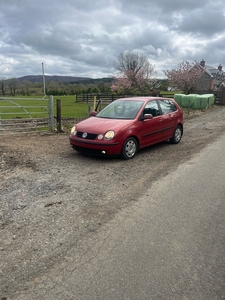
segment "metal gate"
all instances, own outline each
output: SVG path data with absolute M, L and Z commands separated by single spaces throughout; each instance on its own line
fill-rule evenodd
M 14 98 L 4 97 L 0 98 L 0 135 L 24 133 L 34 132 L 53 131 L 54 129 L 54 104 L 53 95 L 48 98 Z

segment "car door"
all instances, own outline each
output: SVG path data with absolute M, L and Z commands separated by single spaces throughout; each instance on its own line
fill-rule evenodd
M 162 114 L 162 136 L 164 140 L 168 139 L 172 137 L 177 123 L 178 112 L 177 108 L 173 102 L 171 100 L 167 99 L 161 99 L 163 100 L 158 100 L 161 110 Z
M 146 114 L 150 114 L 154 117 L 151 119 L 140 119 L 139 124 L 140 128 L 140 146 L 141 148 L 156 143 L 161 140 L 162 140 L 162 118 L 160 110 L 156 100 L 152 100 L 147 103 L 142 112 L 141 117 L 142 117 Z

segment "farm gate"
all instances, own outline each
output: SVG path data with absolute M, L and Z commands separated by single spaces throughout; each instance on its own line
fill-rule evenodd
M 53 95 L 48 98 L 16 98 L 12 97 L 10 98 L 0 97 L 0 135 L 6 135 L 13 134 L 34 132 L 53 131 L 54 129 L 54 104 Z

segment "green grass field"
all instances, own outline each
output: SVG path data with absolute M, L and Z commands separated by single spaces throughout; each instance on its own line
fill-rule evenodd
M 27 118 L 44 118 L 48 116 L 48 96 L 44 99 L 38 98 L 35 99 L 34 97 L 30 98 L 26 97 L 14 98 L 0 98 L 0 115 L 1 119 Z M 90 110 L 93 110 L 93 103 L 76 103 L 76 99 L 75 96 L 64 96 L 60 97 L 54 98 L 54 114 L 55 116 L 57 111 L 56 107 L 57 99 L 61 99 L 61 114 L 62 118 L 82 117 L 86 117 L 89 113 Z
M 54 98 L 54 107 L 56 110 L 56 105 L 57 99 L 60 99 L 61 101 L 61 113 L 62 117 L 66 118 L 75 117 L 83 117 L 88 116 L 90 111 L 94 109 L 94 105 L 93 102 L 89 103 L 77 103 L 76 100 L 75 96 L 62 96 L 57 98 Z

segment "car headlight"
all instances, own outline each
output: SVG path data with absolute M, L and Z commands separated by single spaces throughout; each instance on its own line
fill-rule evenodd
M 113 138 L 115 135 L 114 131 L 110 130 L 111 131 L 106 132 L 104 136 L 104 139 L 109 140 L 113 139 Z
M 76 132 L 76 126 L 73 126 L 71 130 L 71 134 L 74 135 L 76 135 L 77 130 Z

